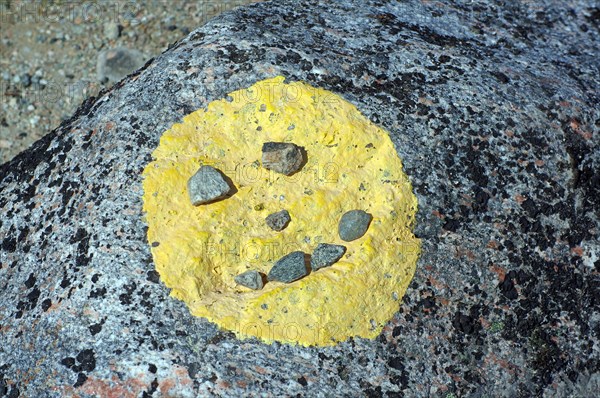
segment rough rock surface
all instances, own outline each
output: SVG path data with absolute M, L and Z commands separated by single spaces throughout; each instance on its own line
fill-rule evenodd
M 349 242 L 357 239 L 363 236 L 366 232 L 372 220 L 372 216 L 363 210 L 350 210 L 341 216 L 338 226 L 338 232 L 341 239 Z
M 187 187 L 188 189 L 188 194 L 193 205 L 198 205 L 211 202 L 224 197 L 231 191 L 231 187 L 219 170 L 218 170 L 211 166 L 203 165 L 199 169 L 188 181 Z
M 279 282 L 290 283 L 307 275 L 308 272 L 305 255 L 302 251 L 295 251 L 282 257 L 281 259 L 277 260 L 267 275 L 269 281 L 277 281 Z
M 318 269 L 330 266 L 338 261 L 344 254 L 346 250 L 346 246 L 332 244 L 320 243 L 313 252 L 311 256 L 311 269 L 314 271 L 319 270 Z
M 258 390 L 273 396 L 462 397 L 571 396 L 596 396 L 600 363 L 599 258 L 600 158 L 599 5 L 589 1 L 487 2 L 355 1 L 286 1 L 261 3 L 226 14 L 202 27 L 108 91 L 86 101 L 70 119 L 0 169 L 0 390 L 6 394 L 40 397 L 129 395 L 134 396 L 243 396 Z M 278 343 L 267 345 L 254 340 L 240 341 L 203 319 L 192 317 L 182 303 L 170 298 L 153 267 L 142 212 L 140 175 L 164 131 L 184 116 L 231 91 L 278 74 L 332 90 L 355 104 L 365 115 L 388 130 L 420 200 L 415 231 L 424 243 L 416 274 L 393 319 L 376 340 L 354 339 L 331 348 L 300 348 Z

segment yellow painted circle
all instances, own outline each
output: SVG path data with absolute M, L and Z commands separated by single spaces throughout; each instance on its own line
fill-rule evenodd
M 148 237 L 157 271 L 173 296 L 185 302 L 193 315 L 204 317 L 242 338 L 254 336 L 266 342 L 276 341 L 319 346 L 333 345 L 350 337 L 375 338 L 399 307 L 400 301 L 414 273 L 421 242 L 411 233 L 417 206 L 417 201 L 388 133 L 368 120 L 351 104 L 335 94 L 300 82 L 285 83 L 282 76 L 258 82 L 250 88 L 237 91 L 187 116 L 164 133 L 150 163 L 144 170 L 144 205 L 148 226 Z M 310 254 L 320 242 L 345 245 L 348 251 L 340 261 L 289 284 L 269 281 L 262 290 L 254 291 L 236 284 L 233 277 L 245 271 L 255 269 L 266 274 L 276 260 L 293 251 L 300 250 Z M 217 167 L 233 181 L 237 191 L 232 197 L 206 205 L 192 206 L 187 191 L 187 181 L 203 163 Z M 260 162 L 263 142 L 291 142 L 305 148 L 308 161 L 298 173 L 288 177 L 262 168 Z M 365 210 L 374 217 L 367 233 L 356 241 L 344 242 L 338 236 L 338 223 L 342 214 L 353 209 Z M 292 220 L 283 232 L 274 232 L 265 223 L 265 216 L 283 209 L 289 210 Z

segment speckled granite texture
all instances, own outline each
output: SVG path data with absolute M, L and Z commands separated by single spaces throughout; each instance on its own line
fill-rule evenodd
M 267 2 L 234 11 L 208 23 L 99 97 L 87 100 L 72 118 L 0 169 L 0 395 L 11 397 L 146 397 L 241 396 L 374 397 L 592 397 L 600 391 L 600 276 L 599 212 L 600 208 L 600 70 L 600 7 L 596 1 L 484 2 L 302 1 Z M 171 298 L 154 271 L 142 220 L 140 174 L 162 132 L 188 113 L 233 90 L 279 74 L 332 90 L 350 101 L 375 122 L 389 130 L 420 201 L 417 233 L 424 243 L 415 278 L 395 316 L 376 341 L 356 339 L 332 348 L 316 349 L 238 340 L 202 319 L 192 318 L 183 304 Z

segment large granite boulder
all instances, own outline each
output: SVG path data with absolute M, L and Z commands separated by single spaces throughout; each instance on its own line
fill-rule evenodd
M 197 30 L 98 97 L 88 99 L 70 119 L 0 169 L 0 395 L 32 397 L 96 396 L 143 397 L 248 396 L 259 390 L 270 396 L 466 397 L 567 396 L 598 396 L 600 359 L 600 240 L 600 80 L 600 9 L 587 1 L 491 2 L 351 1 L 295 1 L 264 2 L 227 13 Z M 162 133 L 185 115 L 234 90 L 276 75 L 326 88 L 347 98 L 372 120 L 389 131 L 420 201 L 416 232 L 424 244 L 416 275 L 397 313 L 377 340 L 354 339 L 331 348 L 307 348 L 237 339 L 203 319 L 192 317 L 183 303 L 171 298 L 154 270 L 142 214 L 140 175 Z

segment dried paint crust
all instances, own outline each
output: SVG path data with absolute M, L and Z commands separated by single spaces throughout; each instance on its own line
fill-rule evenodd
M 421 244 L 412 233 L 417 201 L 388 133 L 369 121 L 351 104 L 333 93 L 299 82 L 285 83 L 282 76 L 258 82 L 250 88 L 237 91 L 192 113 L 164 133 L 144 173 L 144 203 L 150 244 L 154 260 L 162 281 L 172 290 L 171 295 L 185 302 L 193 315 L 204 317 L 242 338 L 254 336 L 266 342 L 276 341 L 319 346 L 333 345 L 350 337 L 374 338 L 398 309 L 399 303 L 413 275 Z M 261 290 L 253 291 L 236 284 L 233 277 L 254 268 L 266 274 L 277 259 L 297 249 L 310 254 L 319 243 L 344 244 L 348 250 L 340 261 L 290 284 L 270 282 Z M 186 192 L 186 181 L 202 164 L 209 164 L 222 170 L 233 182 L 238 191 L 230 198 L 203 206 L 192 206 Z M 308 160 L 301 170 L 290 177 L 260 167 L 261 146 L 269 141 L 294 143 L 305 148 Z M 363 209 L 374 216 L 366 235 L 353 242 L 342 242 L 336 232 L 340 216 L 351 209 Z M 265 216 L 282 209 L 289 210 L 292 221 L 284 231 L 275 232 L 264 223 Z

